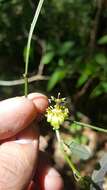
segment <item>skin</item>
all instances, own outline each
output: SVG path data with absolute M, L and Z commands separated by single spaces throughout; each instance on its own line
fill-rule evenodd
M 17 97 L 5 100 L 0 102 L 0 190 L 58 190 L 63 190 L 63 182 L 59 174 L 51 165 L 45 153 L 39 151 L 39 135 L 37 121 L 40 116 L 46 109 L 48 105 L 48 101 L 47 97 L 41 94 L 37 93 L 29 94 L 27 98 L 23 97 Z

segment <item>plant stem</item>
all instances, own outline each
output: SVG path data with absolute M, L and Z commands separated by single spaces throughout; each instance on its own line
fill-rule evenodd
M 25 67 L 25 71 L 24 76 L 25 82 L 24 93 L 27 98 L 28 90 L 28 72 L 29 58 L 30 53 L 31 41 L 34 30 L 35 27 L 40 13 L 44 0 L 40 0 L 37 7 L 33 20 L 31 24 L 30 31 L 29 32 L 27 46 L 26 52 Z
M 102 128 L 97 127 L 92 125 L 86 124 L 81 122 L 73 121 L 75 124 L 85 127 L 91 128 L 95 130 L 100 131 L 106 133 L 107 133 L 107 130 Z
M 56 136 L 59 144 L 62 152 L 66 161 L 73 172 L 75 178 L 78 182 L 82 177 L 81 175 L 74 165 L 72 161 L 67 154 L 65 150 L 63 141 L 60 136 L 59 130 L 55 130 L 56 132 Z

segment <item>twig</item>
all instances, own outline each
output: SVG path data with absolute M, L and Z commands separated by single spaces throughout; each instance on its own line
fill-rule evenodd
M 94 78 L 94 77 L 90 78 L 88 80 L 84 85 L 80 91 L 78 92 L 77 93 L 74 97 L 74 100 L 77 101 L 80 97 L 84 95 L 91 84 L 93 82 Z
M 93 22 L 92 25 L 93 27 L 90 33 L 90 41 L 89 45 L 90 51 L 90 56 L 92 54 L 95 47 L 96 36 L 97 34 L 99 22 L 102 9 L 103 3 L 104 0 L 96 0 L 97 8 L 96 14 L 94 20 L 91 22 Z
M 12 80 L 10 81 L 0 80 L 0 86 L 14 86 L 24 84 L 24 79 L 21 79 L 17 80 Z M 40 80 L 48 80 L 49 78 L 49 76 L 41 75 L 34 75 L 36 76 L 29 77 L 28 80 L 29 83 Z
M 38 72 L 37 73 L 38 75 L 42 75 L 43 73 L 43 69 L 44 71 L 45 64 L 42 63 L 42 58 L 38 67 Z M 39 44 L 41 45 L 42 49 L 42 55 L 45 54 L 46 50 L 45 45 L 43 41 L 39 40 Z
M 97 127 L 92 125 L 80 122 L 74 121 L 73 120 L 74 123 L 83 127 L 87 127 L 101 132 L 107 133 L 107 130 L 102 128 Z
M 38 75 L 42 75 L 43 74 L 44 66 L 45 66 L 40 60 L 40 63 L 38 67 L 38 72 L 37 73 Z

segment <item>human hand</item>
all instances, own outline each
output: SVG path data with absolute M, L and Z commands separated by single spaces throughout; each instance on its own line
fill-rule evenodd
M 0 160 L 0 190 L 38 190 L 36 189 L 43 190 L 62 190 L 63 186 L 63 183 L 61 178 L 57 171 L 50 165 L 45 154 L 39 152 L 39 134 L 37 125 L 36 121 L 41 113 L 43 113 L 48 105 L 48 101 L 47 97 L 41 94 L 37 93 L 28 94 L 28 98 L 22 97 L 17 97 L 5 100 L 0 102 Z M 38 163 L 37 161 L 38 158 Z

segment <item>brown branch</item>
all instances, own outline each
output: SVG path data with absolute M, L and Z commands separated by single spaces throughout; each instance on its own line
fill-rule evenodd
M 21 79 L 17 80 L 12 80 L 10 81 L 0 80 L 0 86 L 12 86 L 24 84 L 25 80 L 24 82 L 24 79 Z M 40 80 L 48 80 L 49 78 L 49 76 L 39 75 L 34 75 L 36 76 L 29 77 L 28 80 L 29 83 Z
M 43 73 L 43 69 L 44 71 L 45 64 L 42 63 L 42 59 L 41 57 L 40 63 L 38 67 L 38 72 L 37 73 L 38 75 L 42 75 Z M 46 47 L 45 46 L 44 41 L 38 39 L 38 42 L 42 48 L 42 57 L 44 55 L 46 51 Z
M 90 41 L 89 45 L 90 51 L 90 56 L 92 54 L 95 47 L 96 37 L 98 29 L 99 22 L 102 9 L 104 0 L 96 0 L 97 8 L 96 14 L 94 20 L 92 22 L 92 29 L 90 33 Z
M 74 97 L 75 102 L 76 101 L 83 95 L 84 95 L 87 90 L 91 84 L 93 82 L 94 78 L 89 78 L 88 80 L 79 92 L 77 92 L 77 93 Z
M 37 41 L 37 42 L 40 46 L 42 49 L 42 56 L 46 51 L 46 50 L 45 46 L 44 41 L 36 37 L 37 36 L 33 34 L 32 39 L 36 41 Z M 40 60 L 40 63 L 38 67 L 37 75 L 42 75 L 43 73 L 43 71 L 45 66 Z M 24 33 L 26 37 L 28 37 L 28 33 L 26 29 L 24 27 Z
M 28 82 L 30 83 L 36 81 L 44 80 L 48 80 L 49 78 L 49 76 L 47 76 L 43 75 L 44 66 L 45 66 L 40 60 L 40 65 L 39 63 L 37 74 L 33 76 L 28 78 Z M 14 80 L 8 81 L 4 80 L 0 80 L 0 86 L 14 86 L 24 84 L 25 80 L 23 79 L 17 79 L 19 80 Z M 39 39 L 38 39 L 38 43 L 39 43 L 43 50 L 43 54 L 45 51 L 45 47 L 44 42 Z M 37 38 L 34 36 L 33 35 L 34 40 L 37 40 Z M 25 31 L 25 32 L 27 36 L 27 31 Z
M 41 62 L 40 63 L 38 67 L 38 71 L 37 74 L 40 75 L 42 75 L 44 68 L 45 65 Z

